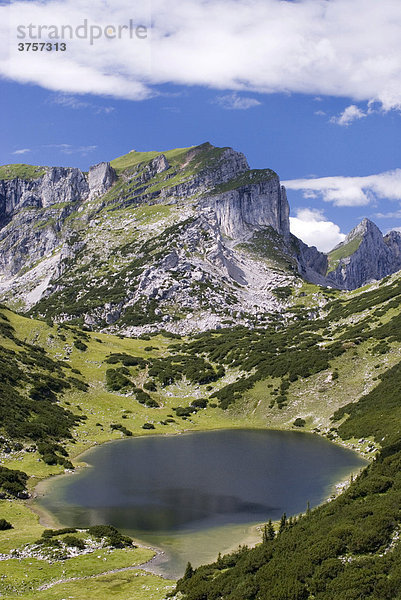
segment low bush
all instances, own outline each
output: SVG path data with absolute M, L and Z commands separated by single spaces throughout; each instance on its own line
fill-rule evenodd
M 8 530 L 13 528 L 13 525 L 5 519 L 1 518 L 0 521 L 0 531 Z
M 62 540 L 67 546 L 76 548 L 82 550 L 86 547 L 84 542 L 82 539 L 72 535 L 66 535 L 66 536 L 62 538 Z
M 79 350 L 83 352 L 87 350 L 88 346 L 80 340 L 75 340 L 74 342 L 74 346 Z
M 115 369 L 107 369 L 106 374 L 106 384 L 107 388 L 111 391 L 115 391 L 126 390 L 133 386 L 132 382 L 123 374 L 119 372 Z
M 25 493 L 28 476 L 26 473 L 19 470 L 13 470 L 6 467 L 0 466 L 0 489 L 11 496 L 18 497 Z

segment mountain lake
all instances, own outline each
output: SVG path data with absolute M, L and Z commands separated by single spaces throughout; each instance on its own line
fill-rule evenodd
M 149 566 L 153 572 L 175 578 L 181 576 L 188 560 L 195 566 L 214 560 L 218 554 L 236 549 L 239 544 L 254 544 L 261 541 L 260 525 L 269 519 L 278 520 L 284 512 L 289 516 L 305 511 L 308 501 L 312 508 L 326 500 L 333 492 L 336 484 L 358 471 L 367 463 L 355 453 L 332 443 L 316 435 L 293 431 L 240 430 L 218 430 L 167 436 L 148 436 L 121 440 L 93 448 L 80 457 L 89 465 L 73 474 L 51 478 L 38 487 L 38 507 L 51 514 L 60 526 L 82 528 L 97 524 L 111 524 L 145 545 L 157 548 L 159 552 Z

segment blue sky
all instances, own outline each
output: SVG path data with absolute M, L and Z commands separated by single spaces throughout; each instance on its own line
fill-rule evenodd
M 52 0 L 45 2 L 12 2 L 0 9 L 2 44 L 0 92 L 2 105 L 0 163 L 25 162 L 35 164 L 77 166 L 87 171 L 89 165 L 118 156 L 132 150 L 166 149 L 194 145 L 207 141 L 219 146 L 231 146 L 245 153 L 252 168 L 273 168 L 286 183 L 296 235 L 326 251 L 366 215 L 384 231 L 401 226 L 401 45 L 393 24 L 401 24 L 401 4 L 392 0 L 382 0 L 380 13 L 374 0 L 313 0 L 301 0 L 295 3 L 272 0 L 188 0 L 184 13 L 179 7 L 184 5 L 170 0 L 168 17 L 165 0 L 153 0 L 151 17 L 145 2 L 133 14 L 132 3 L 121 0 L 112 3 L 69 0 L 63 3 Z M 85 40 L 69 40 L 66 54 L 17 52 L 15 32 L 18 23 L 69 22 L 79 24 L 84 17 L 101 24 L 105 5 L 109 8 L 107 23 L 121 23 L 135 13 L 137 22 L 146 23 L 154 37 L 127 47 L 128 40 L 97 40 L 92 46 Z M 365 23 L 375 18 L 376 35 L 364 30 Z M 270 19 L 277 19 L 275 35 L 269 36 Z M 370 44 L 370 51 L 359 49 L 364 39 Z M 342 18 L 346 23 L 339 38 L 337 32 Z M 233 17 L 232 3 L 238 10 L 238 21 Z M 360 3 L 368 14 L 361 16 Z M 134 53 L 127 60 L 127 48 Z

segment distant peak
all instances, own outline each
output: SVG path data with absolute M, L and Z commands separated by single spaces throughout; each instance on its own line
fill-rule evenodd
M 378 227 L 372 221 L 367 218 L 363 218 L 361 222 L 350 231 L 346 238 L 331 250 L 328 254 L 333 257 L 334 256 L 341 255 L 342 257 L 351 255 L 352 253 L 356 251 L 363 240 L 368 237 L 378 239 L 383 239 L 382 233 Z
M 351 230 L 346 239 L 343 244 L 345 244 L 358 237 L 364 237 L 367 235 L 371 235 L 378 236 L 382 237 L 382 233 L 375 223 L 373 223 L 369 218 L 364 218 L 356 227 Z
M 365 217 L 365 219 L 364 217 L 359 225 L 360 226 L 365 227 L 363 228 L 368 228 L 374 226 L 372 227 L 377 228 L 377 226 L 369 219 Z

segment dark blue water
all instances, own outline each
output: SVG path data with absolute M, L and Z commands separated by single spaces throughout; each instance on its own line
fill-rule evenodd
M 181 540 L 188 536 L 199 545 L 206 544 L 211 554 L 226 549 L 217 547 L 219 537 L 229 545 L 230 531 L 245 531 L 250 524 L 279 518 L 284 511 L 289 515 L 304 511 L 308 501 L 312 507 L 322 502 L 328 495 L 333 484 L 361 467 L 365 463 L 356 454 L 333 444 L 317 436 L 302 433 L 255 430 L 221 430 L 172 436 L 157 436 L 129 439 L 105 445 L 87 453 L 83 458 L 91 467 L 71 476 L 59 478 L 50 484 L 41 504 L 59 519 L 63 525 L 82 527 L 100 523 L 112 524 L 143 540 L 167 548 L 167 558 L 164 571 L 177 573 L 177 564 L 182 565 L 199 553 L 177 559 L 177 547 L 181 544 L 185 553 L 193 545 Z M 197 548 L 201 555 L 206 550 Z

